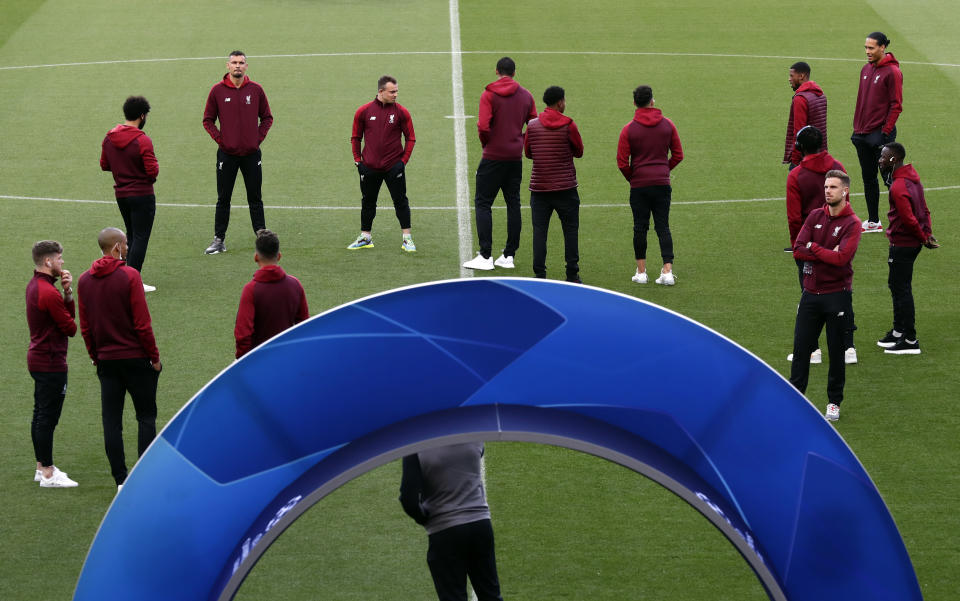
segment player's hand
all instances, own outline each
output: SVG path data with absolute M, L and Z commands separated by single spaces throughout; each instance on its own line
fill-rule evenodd
M 940 247 L 937 239 L 931 234 L 931 235 L 927 237 L 923 244 L 926 248 L 931 249 L 935 249 Z
M 61 285 L 65 295 L 72 294 L 72 274 L 67 270 L 62 270 L 60 280 L 61 278 Z
M 160 372 L 162 371 L 162 362 L 158 361 L 154 363 L 151 363 L 151 365 L 155 371 L 159 373 Z

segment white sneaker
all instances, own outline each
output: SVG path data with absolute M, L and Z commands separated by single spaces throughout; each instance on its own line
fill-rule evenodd
M 631 278 L 633 282 L 640 284 L 644 284 L 648 283 L 648 277 L 645 271 L 641 272 L 638 270 L 632 278 Z
M 494 265 L 500 267 L 511 269 L 515 268 L 514 260 L 514 256 L 506 256 L 501 253 L 501 256 L 494 261 Z
M 143 283 L 143 289 L 145 293 L 150 292 L 156 291 L 156 287 L 145 283 Z
M 38 468 L 35 472 L 34 482 L 40 482 L 42 478 L 42 471 Z M 58 472 L 63 473 L 65 477 L 67 474 L 66 472 L 62 472 L 55 466 L 53 466 L 54 475 Z
M 474 259 L 473 259 L 462 264 L 463 268 L 478 270 L 494 270 L 494 262 L 492 258 L 484 258 L 480 252 Z
M 673 271 L 666 273 L 661 273 L 659 277 L 655 281 L 656 284 L 671 286 L 675 284 L 676 280 Z
M 819 348 L 811 353 L 810 360 L 810 364 L 822 364 L 822 352 Z M 793 358 L 793 352 L 787 356 L 787 360 L 792 362 Z
M 839 418 L 839 406 L 835 404 L 831 403 L 827 405 L 825 416 L 828 421 L 837 421 Z
M 122 485 L 117 485 L 117 493 L 121 492 L 123 485 L 121 484 Z
M 847 364 L 857 364 L 858 360 L 857 353 L 855 347 L 851 347 L 845 350 L 844 356 L 845 362 Z
M 867 220 L 862 221 L 862 233 L 869 233 L 882 232 L 884 231 L 882 225 L 880 221 L 875 222 Z
M 41 475 L 40 483 L 40 487 L 49 488 L 64 488 L 77 487 L 78 483 L 69 478 L 66 473 L 65 473 L 55 468 L 53 474 L 50 478 L 46 478 Z

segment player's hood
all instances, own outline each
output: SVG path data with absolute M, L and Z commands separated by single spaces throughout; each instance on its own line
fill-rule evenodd
M 107 136 L 110 142 L 119 149 L 123 149 L 140 136 L 145 135 L 141 129 L 123 124 L 119 124 L 108 132 Z
M 652 107 L 637 108 L 634 116 L 634 120 L 644 126 L 651 127 L 658 125 L 663 119 L 662 110 Z
M 796 93 L 805 92 L 810 92 L 818 96 L 823 96 L 823 90 L 816 82 L 812 81 L 807 81 L 802 84 L 796 91 Z
M 877 67 L 878 68 L 890 65 L 895 66 L 899 66 L 899 63 L 895 56 L 891 53 L 886 53 L 884 57 L 878 62 Z
M 486 90 L 498 95 L 498 96 L 505 97 L 513 95 L 519 87 L 519 85 L 512 77 L 506 76 L 502 76 L 497 80 L 489 84 L 485 88 Z
M 254 275 L 254 280 L 258 282 L 272 282 L 282 280 L 286 275 L 284 270 L 278 265 L 264 265 L 257 270 Z
M 222 85 L 223 85 L 232 89 L 238 89 L 233 83 L 229 73 L 226 73 L 221 81 Z M 251 81 L 248 75 L 244 75 L 243 79 L 239 87 L 240 89 Z
M 109 255 L 105 255 L 93 263 L 89 271 L 90 274 L 94 277 L 100 278 L 108 276 L 115 271 L 121 266 L 126 263 Z
M 800 165 L 804 168 L 820 174 L 824 174 L 831 170 L 836 161 L 826 150 L 821 152 L 804 156 Z
M 548 107 L 542 112 L 538 116 L 539 121 L 546 127 L 550 129 L 558 129 L 572 122 L 571 118 L 556 110 Z
M 912 165 L 913 164 L 907 164 L 897 169 L 893 173 L 893 179 L 898 179 L 902 178 L 918 183 L 920 182 L 919 176 Z

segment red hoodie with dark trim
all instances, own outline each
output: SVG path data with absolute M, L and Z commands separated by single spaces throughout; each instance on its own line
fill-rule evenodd
M 528 188 L 534 192 L 544 192 L 568 190 L 578 187 L 573 159 L 583 157 L 584 147 L 577 127 L 573 120 L 557 110 L 548 107 L 535 119 L 531 120 L 528 124 L 524 139 L 524 151 L 527 158 L 534 159 Z
M 623 175 L 630 183 L 631 188 L 670 185 L 670 171 L 683 160 L 683 151 L 676 127 L 670 119 L 664 117 L 659 109 L 651 107 L 636 108 L 634 119 L 622 129 L 619 137 L 617 155 L 617 165 Z
M 33 277 L 26 287 L 26 313 L 30 334 L 30 340 L 27 356 L 28 370 L 32 372 L 67 372 L 67 363 L 68 337 L 74 336 L 77 330 L 75 320 L 75 304 L 73 300 L 65 301 L 62 294 L 55 288 L 56 277 L 35 270 Z
M 411 116 L 408 110 L 398 103 L 385 104 L 377 98 L 359 107 L 355 113 L 352 130 L 351 141 L 354 161 L 376 171 L 387 171 L 400 160 L 405 164 L 409 162 L 416 140 Z M 363 143 L 361 152 L 361 139 Z
M 213 86 L 209 93 L 204 112 L 203 123 L 204 128 L 225 153 L 236 156 L 247 156 L 256 152 L 265 138 L 273 122 L 273 117 L 263 88 L 245 75 L 239 87 L 234 85 L 230 74 L 225 74 L 222 80 Z M 215 123 L 219 119 L 219 129 Z
M 278 265 L 264 265 L 255 272 L 253 279 L 243 287 L 235 325 L 236 359 L 240 357 L 267 340 L 309 317 L 309 312 L 306 297 L 302 286 L 298 279 L 288 274 Z
M 530 92 L 521 86 L 511 76 L 504 76 L 487 85 L 480 98 L 477 128 L 483 150 L 482 158 L 490 160 L 504 160 L 521 161 L 523 156 L 523 127 L 531 120 L 537 117 L 535 102 Z
M 95 261 L 89 270 L 80 275 L 77 287 L 79 306 L 80 328 L 89 354 L 95 364 L 102 360 L 149 358 L 152 363 L 157 363 L 160 359 L 145 298 L 142 281 L 139 272 L 112 256 L 106 255 Z
M 917 247 L 922 245 L 932 233 L 930 213 L 925 200 L 923 186 L 912 164 L 907 164 L 893 171 L 893 182 L 889 189 L 889 199 L 888 226 L 886 233 L 891 245 L 900 246 Z
M 102 171 L 111 171 L 115 182 L 115 194 L 117 198 L 125 198 L 137 196 L 146 196 L 154 194 L 153 184 L 157 179 L 159 168 L 152 141 L 141 129 L 120 123 L 108 132 L 102 143 L 100 163 Z
M 852 289 L 852 279 L 853 275 L 852 262 L 860 241 L 862 228 L 861 222 L 848 203 L 836 217 L 830 215 L 826 204 L 809 215 L 796 239 L 793 255 L 797 259 L 805 261 L 803 287 L 805 291 L 816 294 L 823 294 Z M 810 241 L 810 248 L 805 247 Z
M 783 162 L 795 165 L 799 164 L 802 158 L 802 152 L 795 146 L 797 132 L 807 125 L 811 125 L 817 128 L 822 134 L 822 144 L 818 151 L 828 151 L 827 116 L 827 99 L 819 85 L 813 81 L 806 81 L 796 91 L 793 97 L 787 124 Z
M 795 242 L 796 238 L 809 214 L 814 210 L 823 206 L 825 197 L 824 190 L 825 175 L 828 171 L 836 169 L 846 172 L 844 166 L 825 151 L 803 157 L 798 167 L 790 171 L 788 175 L 786 190 L 786 208 L 791 245 Z
M 881 128 L 884 134 L 891 133 L 902 110 L 902 73 L 899 68 L 899 63 L 893 54 L 887 53 L 876 65 L 868 62 L 861 71 L 853 125 L 855 134 L 868 134 Z

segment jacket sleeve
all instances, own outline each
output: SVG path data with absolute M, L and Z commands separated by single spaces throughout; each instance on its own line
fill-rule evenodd
M 363 105 L 355 112 L 353 123 L 351 138 L 350 137 L 354 161 L 357 162 L 362 162 L 361 145 L 361 141 L 363 137 L 363 128 L 364 124 L 363 119 Z
M 682 161 L 684 157 L 682 147 L 678 133 L 678 132 L 673 122 L 668 120 L 672 128 L 672 131 L 670 147 L 670 158 L 668 164 L 669 169 L 672 170 Z
M 253 294 L 254 282 L 250 282 L 243 287 L 237 314 L 234 334 L 236 343 L 236 351 L 235 355 L 238 359 L 251 350 L 253 337 L 255 312 Z
M 888 87 L 889 107 L 886 121 L 882 129 L 883 134 L 890 134 L 894 128 L 897 120 L 902 111 L 902 71 L 897 67 L 893 66 L 887 83 Z
M 628 130 L 630 125 L 628 124 L 621 130 L 618 141 L 617 154 L 616 160 L 618 169 L 629 183 L 631 176 L 631 168 L 630 159 L 631 157 Z
M 145 298 L 142 281 L 139 272 L 130 267 L 124 266 L 124 270 L 129 278 L 129 297 L 134 327 L 141 345 L 152 363 L 156 363 L 160 361 L 159 353 L 152 328 L 151 319 Z
M 258 144 L 263 142 L 267 135 L 274 121 L 265 92 L 260 88 L 259 118 L 258 137 Z
M 297 316 L 296 323 L 299 323 L 308 319 L 309 317 L 309 310 L 305 292 L 302 286 L 298 280 L 300 295 L 300 304 Z
M 62 295 L 52 286 L 40 288 L 41 292 L 38 301 L 39 308 L 47 312 L 51 317 L 61 332 L 68 337 L 74 336 L 77 330 L 77 326 L 74 319 L 75 313 L 75 303 L 72 299 L 68 302 L 64 300 Z
M 796 241 L 799 233 L 804 224 L 802 218 L 802 199 L 797 176 L 797 169 L 793 169 L 788 176 L 786 187 L 786 210 L 788 221 L 788 226 L 791 243 Z
M 409 516 L 420 525 L 426 524 L 428 517 L 422 509 L 421 501 L 423 486 L 422 472 L 418 456 L 414 454 L 402 458 L 402 475 L 399 500 L 405 512 Z
M 483 148 L 488 143 L 490 135 L 490 125 L 492 118 L 492 113 L 491 92 L 485 90 L 481 95 L 479 103 L 477 127 L 480 141 Z
M 216 125 L 216 121 L 218 117 L 218 108 L 214 91 L 215 88 L 212 88 L 208 96 L 203 117 L 203 124 L 204 128 L 215 142 L 219 145 L 221 142 L 221 134 Z
M 401 107 L 403 120 L 401 126 L 404 138 L 404 152 L 401 159 L 404 164 L 408 163 L 412 154 L 415 143 L 416 143 L 415 134 L 412 122 L 412 118 L 407 108 Z
M 812 260 L 816 258 L 813 254 L 810 249 L 806 248 L 806 244 L 811 241 L 813 224 L 817 210 L 808 215 L 808 216 L 796 237 L 793 246 L 793 255 L 795 259 L 802 260 Z
M 106 137 L 102 143 L 100 161 L 99 160 L 101 170 L 106 171 L 111 171 L 109 160 L 106 153 L 106 144 L 108 143 L 108 139 Z
M 918 239 L 921 243 L 925 241 L 927 236 L 914 212 L 909 191 L 906 186 L 903 180 L 896 180 L 890 190 L 890 196 L 894 203 L 898 215 L 901 219 L 907 233 Z
M 532 156 L 529 135 L 529 126 L 524 132 L 524 156 L 529 159 L 533 158 Z
M 151 182 L 155 182 L 159 172 L 159 168 L 158 161 L 155 155 L 154 147 L 150 138 L 143 134 L 138 140 L 140 153 L 145 172 L 151 178 Z
M 89 355 L 96 366 L 97 362 L 97 351 L 87 315 L 82 293 L 83 276 L 82 275 L 77 284 L 77 293 L 79 296 L 79 311 L 80 329 Z
M 538 114 L 535 101 L 532 95 L 528 93 L 530 104 L 529 110 L 524 123 L 529 123 L 529 121 L 538 117 Z
M 582 158 L 584 151 L 584 145 L 578 129 L 574 121 L 570 121 L 568 129 L 568 138 L 573 152 L 573 156 L 577 158 Z
M 793 98 L 792 107 L 794 130 L 794 140 L 797 133 L 804 127 L 808 125 L 808 104 L 805 97 L 796 94 Z M 790 161 L 793 165 L 798 165 L 802 159 L 802 153 L 794 146 L 791 152 Z
M 815 242 L 811 246 L 810 250 L 816 259 L 828 264 L 838 266 L 849 264 L 852 260 L 857 250 L 862 232 L 859 222 L 849 226 L 838 244 L 838 250 L 821 246 Z

